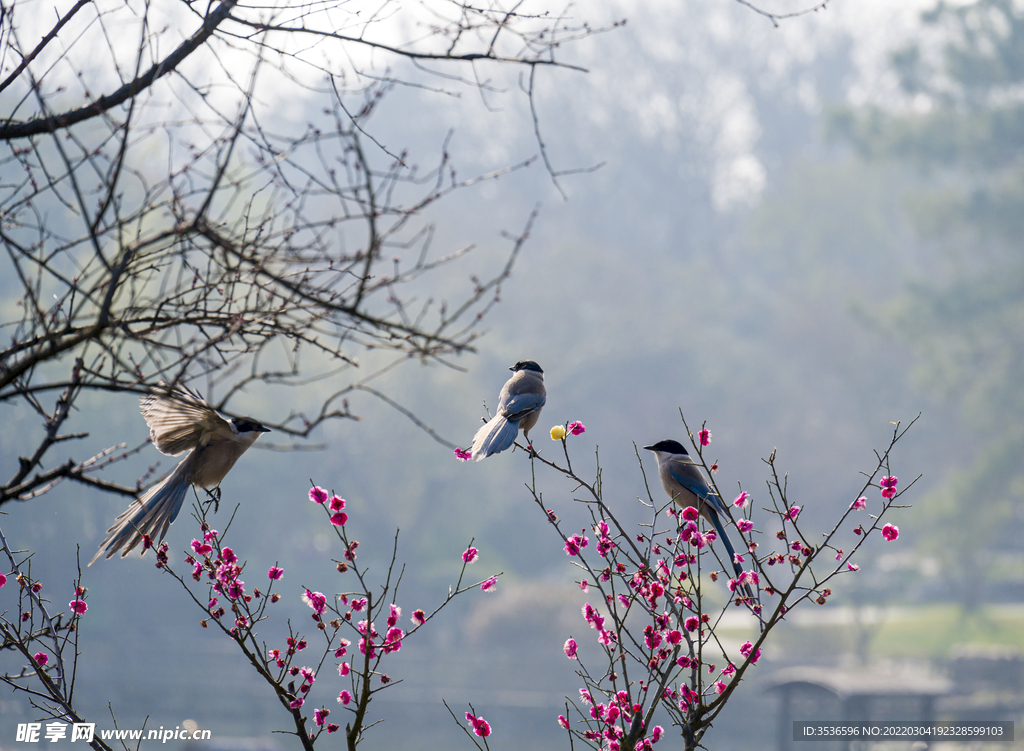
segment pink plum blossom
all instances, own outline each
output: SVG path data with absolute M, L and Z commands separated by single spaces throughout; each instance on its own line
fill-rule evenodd
M 454 453 L 457 459 L 464 461 L 469 461 L 472 457 L 472 451 L 460 448 L 455 448 Z
M 577 556 L 583 548 L 587 547 L 589 543 L 589 539 L 585 536 L 574 534 L 568 539 L 567 538 L 564 548 L 566 553 L 571 556 Z
M 736 521 L 736 525 L 738 530 L 743 533 L 749 533 L 753 528 L 753 522 L 746 518 L 742 518 Z
M 589 625 L 596 630 L 602 630 L 605 619 L 597 612 L 595 608 L 588 603 L 585 603 L 582 609 L 582 614 Z
M 405 635 L 404 631 L 397 627 L 392 627 L 387 632 L 385 636 L 384 649 L 385 654 L 400 651 L 402 644 L 402 639 Z
M 866 497 L 860 497 L 851 504 L 851 509 L 856 510 L 863 510 L 866 506 Z
M 575 640 L 571 638 L 568 638 L 564 645 L 563 650 L 567 658 L 572 659 L 577 659 L 577 654 L 578 646 Z
M 462 555 L 462 559 L 464 563 L 468 564 L 472 564 L 476 562 L 479 558 L 479 552 L 477 548 L 473 547 L 469 547 Z
M 792 506 L 788 512 L 788 517 L 791 521 L 795 521 L 799 515 L 801 510 L 801 506 Z
M 39 652 L 33 655 L 35 662 L 41 666 L 45 666 L 48 662 L 48 655 L 43 652 Z
M 689 521 L 694 521 L 698 518 L 699 514 L 698 509 L 692 506 L 688 506 L 682 510 L 682 514 L 683 518 Z
M 488 722 L 482 717 L 477 717 L 468 712 L 467 712 L 465 716 L 470 725 L 473 729 L 474 734 L 480 737 L 488 737 L 491 733 L 491 728 Z
M 857 564 L 848 561 L 847 566 L 850 571 L 859 571 L 861 567 Z
M 389 609 L 389 615 L 386 622 L 389 627 L 393 627 L 397 625 L 402 613 L 402 608 L 394 604 L 390 604 Z
M 302 601 L 315 611 L 317 615 L 322 615 L 326 608 L 326 598 L 322 593 L 309 591 L 311 590 L 305 589 L 302 597 Z
M 583 434 L 585 431 L 585 426 L 581 422 L 575 421 L 568 425 L 568 430 L 572 435 L 577 436 Z
M 410 620 L 417 626 L 423 625 L 425 623 L 426 619 L 424 611 L 422 609 L 418 609 L 413 611 Z
M 735 507 L 740 508 L 746 508 L 749 495 L 745 490 L 736 497 L 732 503 Z
M 343 705 L 347 705 L 351 702 L 352 698 L 351 693 L 347 690 L 342 690 L 339 694 L 337 698 L 337 702 Z
M 881 495 L 887 499 L 892 499 L 896 494 L 896 486 L 898 482 L 898 478 L 895 476 L 885 476 L 880 479 Z
M 322 505 L 327 501 L 328 496 L 327 491 L 320 487 L 315 486 L 309 490 L 308 495 L 310 501 Z
M 758 649 L 754 652 L 752 643 L 748 640 L 740 648 L 740 652 L 742 656 L 751 658 L 751 664 L 756 663 L 760 658 L 762 650 Z M 753 651 L 753 657 L 750 656 Z
M 69 606 L 74 613 L 80 615 L 85 613 L 88 609 L 88 605 L 84 600 L 80 599 L 75 599 L 70 602 Z
M 898 526 L 891 524 L 887 524 L 882 527 L 881 533 L 884 539 L 888 541 L 895 541 L 899 536 L 899 530 Z
M 492 576 L 481 583 L 480 589 L 485 592 L 493 592 L 496 588 L 497 578 L 496 576 Z
M 647 625 L 644 629 L 645 645 L 651 650 L 655 650 L 662 643 L 662 636 L 660 631 L 655 630 L 651 625 Z
M 711 441 L 711 435 L 710 431 L 706 429 L 701 429 L 698 434 L 700 444 L 703 448 L 709 445 Z
M 281 579 L 284 573 L 282 568 L 276 566 L 272 566 L 268 571 L 268 575 L 269 579 L 276 581 Z

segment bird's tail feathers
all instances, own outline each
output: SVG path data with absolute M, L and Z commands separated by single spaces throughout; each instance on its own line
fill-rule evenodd
M 508 421 L 503 415 L 497 415 L 479 429 L 474 437 L 472 445 L 472 454 L 475 462 L 493 454 L 498 453 L 510 447 L 514 443 L 518 433 L 519 427 L 519 421 Z
M 169 526 L 176 518 L 182 506 L 190 485 L 187 468 L 183 471 L 183 463 L 162 483 L 154 486 L 136 500 L 114 520 L 98 550 L 88 565 L 90 566 L 103 555 L 107 560 L 121 549 L 121 557 L 127 556 L 143 539 L 143 535 L 148 534 L 155 541 L 162 540 Z
M 712 514 L 712 520 L 719 537 L 723 541 L 731 563 L 738 579 L 742 575 L 743 570 L 740 564 L 736 562 L 736 552 L 730 540 L 725 531 L 718 514 Z M 743 584 L 744 590 L 747 597 L 753 599 L 753 594 L 749 585 Z

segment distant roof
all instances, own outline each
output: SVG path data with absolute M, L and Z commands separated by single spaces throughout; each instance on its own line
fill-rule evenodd
M 885 668 L 871 669 L 828 668 L 809 666 L 799 666 L 782 669 L 766 677 L 767 689 L 771 690 L 801 684 L 813 686 L 830 692 L 841 698 L 853 696 L 877 696 L 898 695 L 937 696 L 951 693 L 953 682 L 945 678 L 932 676 L 925 672 L 912 670 L 892 671 Z

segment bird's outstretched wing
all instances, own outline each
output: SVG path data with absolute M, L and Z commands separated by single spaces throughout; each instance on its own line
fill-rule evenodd
M 169 389 L 163 384 L 161 392 L 140 398 L 140 410 L 150 428 L 151 441 L 160 452 L 174 457 L 198 446 L 204 433 L 220 428 L 230 431 L 230 426 L 196 393 L 182 386 Z

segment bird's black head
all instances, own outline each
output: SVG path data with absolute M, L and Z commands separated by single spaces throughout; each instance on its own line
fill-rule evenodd
M 521 360 L 511 367 L 510 370 L 516 372 L 523 370 L 531 370 L 540 373 L 544 372 L 540 366 L 535 361 L 529 360 Z
M 643 447 L 647 450 L 665 452 L 663 453 L 689 455 L 684 446 L 675 440 L 668 439 L 662 440 L 652 445 Z
M 239 434 L 250 432 L 271 432 L 268 428 L 264 427 L 258 420 L 250 417 L 238 417 L 231 419 L 231 423 Z

